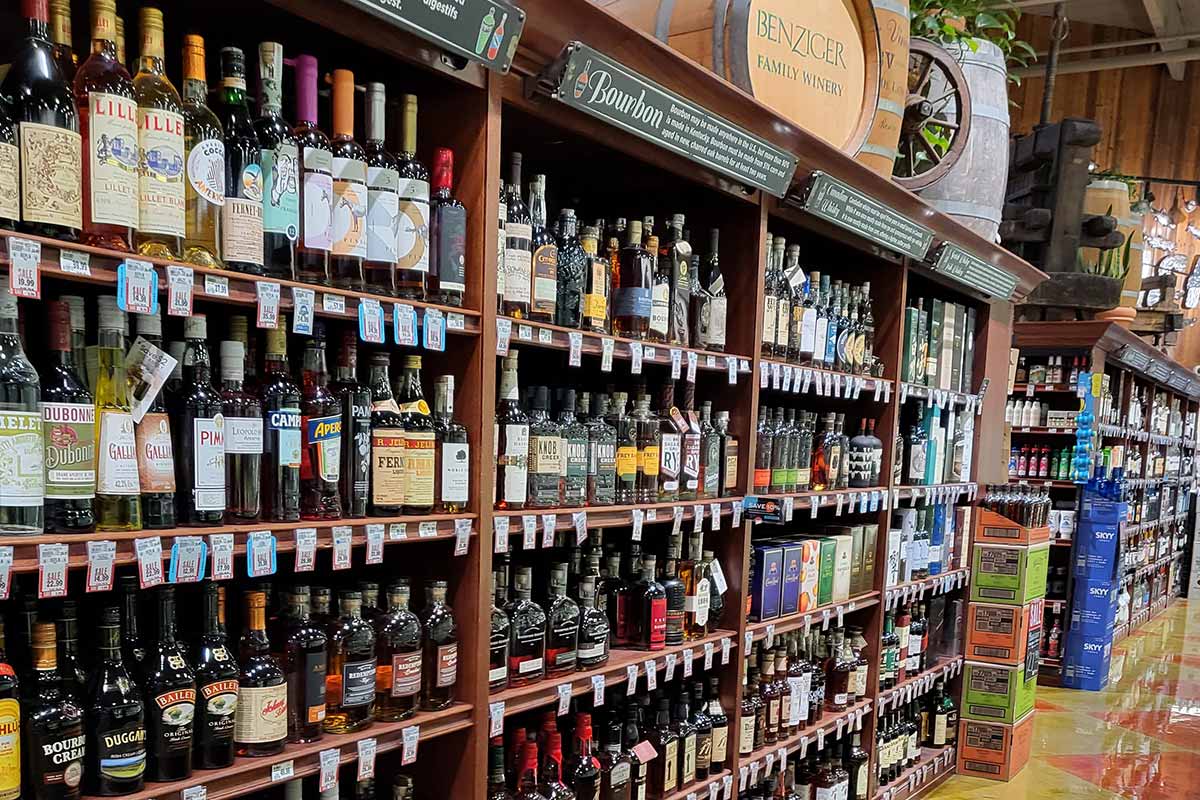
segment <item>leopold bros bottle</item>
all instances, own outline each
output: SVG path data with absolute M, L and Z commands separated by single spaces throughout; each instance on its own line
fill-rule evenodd
M 467 428 L 454 420 L 454 375 L 441 375 L 435 380 L 433 417 L 436 440 L 436 461 L 435 468 L 438 482 L 436 509 L 439 513 L 457 513 L 465 510 L 468 500 L 470 477 L 470 458 Z
M 465 291 L 465 265 L 466 207 L 452 194 L 453 178 L 453 152 L 446 148 L 436 148 L 433 160 L 429 226 L 430 264 L 426 296 L 428 300 L 456 307 L 462 307 Z
M 83 725 L 83 712 L 75 700 L 62 692 L 60 678 L 57 668 L 55 624 L 51 622 L 40 622 L 33 625 L 31 648 L 33 686 L 25 693 L 27 706 L 23 722 L 24 735 L 21 749 L 26 749 L 27 759 L 24 771 L 29 789 L 27 796 L 39 800 L 71 800 L 79 797 L 86 743 Z
M 341 615 L 330 625 L 328 650 L 329 656 L 326 684 L 327 713 L 324 722 L 325 731 L 331 733 L 351 733 L 367 727 L 373 719 L 375 694 L 376 666 L 376 637 L 371 625 L 363 619 L 361 614 L 362 596 L 359 591 L 342 592 L 340 600 Z
M 398 257 L 397 246 L 400 222 L 398 160 L 385 148 L 386 94 L 384 84 L 371 82 L 366 85 L 365 116 L 365 145 L 367 168 L 367 198 L 368 202 L 366 223 L 367 251 L 364 266 L 364 277 L 369 291 L 387 295 L 395 294 L 395 270 Z
M 200 769 L 213 769 L 226 767 L 233 763 L 234 753 L 235 713 L 238 707 L 239 689 L 239 666 L 227 646 L 225 627 L 224 589 L 214 582 L 206 581 L 203 588 L 203 631 L 198 641 L 194 657 L 196 689 L 199 700 L 195 709 L 194 734 L 194 765 Z
M 42 382 L 41 405 L 44 439 L 45 491 L 45 527 L 47 532 L 70 533 L 90 532 L 95 527 L 95 433 L 94 428 L 95 406 L 92 397 L 79 378 L 71 347 L 70 312 L 66 302 L 49 300 L 46 304 L 49 318 L 50 338 L 48 347 L 50 357 Z
M 405 435 L 402 417 L 392 392 L 389 374 L 390 354 L 385 351 L 374 351 L 371 355 L 368 383 L 371 395 L 371 421 L 370 496 L 369 513 L 378 516 L 398 515 L 402 512 L 404 500 L 404 449 Z
M 297 122 L 295 132 L 300 161 L 300 236 L 296 251 L 296 278 L 307 283 L 329 284 L 329 258 L 333 243 L 334 190 L 333 185 L 333 158 L 329 139 L 318 127 L 317 104 L 318 67 L 316 58 L 310 55 L 299 55 L 295 60 Z
M 29 533 L 42 532 L 44 519 L 43 419 L 39 408 L 40 379 L 23 351 L 18 328 L 18 306 L 16 298 L 9 292 L 8 276 L 1 276 L 0 281 L 0 383 L 4 388 L 4 403 L 0 415 L 0 493 L 0 531 Z
M 342 443 L 339 477 L 343 516 L 361 517 L 366 515 L 369 495 L 371 440 L 371 391 L 357 379 L 357 337 L 351 329 L 343 331 L 339 350 L 333 391 L 339 397 Z
M 176 524 L 175 493 L 176 489 L 171 424 L 161 391 L 155 397 L 135 428 L 135 439 L 137 447 L 137 466 L 141 495 L 141 507 L 144 528 L 152 529 L 174 528 Z M 156 347 L 162 348 L 161 315 L 136 315 L 136 328 L 139 336 Z M 181 364 L 176 367 L 181 370 Z
M 101 613 L 99 631 L 99 658 L 93 671 L 87 690 L 86 734 L 84 788 L 91 795 L 110 796 L 127 794 L 142 790 L 146 763 L 146 735 L 143 702 L 137 685 L 121 655 L 120 608 L 108 605 Z M 3 716 L 4 704 L 15 700 L 0 699 L 0 720 Z M 8 793 L 0 784 L 0 796 L 16 797 Z M 0 676 L 0 698 L 4 698 L 3 680 Z M 4 765 L 0 765 L 0 775 L 4 774 Z
M 448 583 L 444 580 L 431 580 L 426 590 L 426 604 L 420 614 L 424 645 L 421 708 L 427 711 L 438 710 L 447 707 L 454 701 L 457 678 L 458 648 L 457 626 L 451 608 L 447 604 Z
M 427 298 L 427 281 L 430 268 L 430 240 L 429 235 L 430 201 L 429 170 L 416 156 L 417 96 L 405 93 L 402 97 L 402 147 L 398 157 L 399 185 L 399 224 L 397 246 L 398 262 L 396 266 L 396 293 L 402 297 L 422 300 Z
M 225 135 L 225 198 L 220 210 L 221 256 L 229 268 L 256 275 L 264 274 L 263 203 L 263 185 L 259 142 L 246 101 L 246 65 L 243 51 L 235 47 L 221 48 L 221 85 L 218 110 Z
M 405 431 L 404 470 L 404 514 L 427 514 L 432 512 L 435 498 L 436 436 L 434 424 L 428 403 L 424 400 L 421 377 L 421 356 L 404 356 L 402 369 L 396 381 L 396 395 Z
M 182 242 L 185 231 L 185 189 L 183 105 L 175 88 L 166 76 L 162 11 L 144 6 L 140 11 L 141 53 L 138 72 L 133 81 L 138 108 L 138 144 L 141 160 L 138 172 L 138 220 L 135 239 L 139 253 L 157 258 L 178 258 L 182 252 Z
M 388 589 L 388 609 L 375 620 L 377 635 L 376 718 L 382 721 L 399 721 L 413 716 L 420 701 L 422 686 L 423 633 L 421 619 L 409 608 L 410 588 L 407 579 L 397 579 Z
M 222 408 L 225 422 L 226 500 L 225 516 L 229 523 L 258 520 L 260 510 L 263 440 L 263 421 L 262 408 L 258 397 L 245 391 L 243 387 L 245 356 L 243 343 L 239 341 L 221 341 L 221 386 Z
M 204 40 L 199 35 L 189 34 L 184 36 L 183 57 L 183 102 L 185 161 L 187 180 L 185 187 L 185 229 L 183 261 L 214 268 L 223 266 L 219 253 L 221 209 L 224 203 L 226 181 L 224 135 L 219 121 L 206 104 L 207 92 Z
M 328 377 L 326 368 L 324 324 L 318 320 L 314 326 L 314 336 L 306 342 L 303 357 L 301 415 L 301 427 L 302 445 L 300 511 L 303 519 L 339 519 L 342 513 L 339 488 L 342 424 L 337 398 L 327 389 Z
M 219 525 L 223 520 L 225 508 L 225 427 L 221 397 L 212 384 L 212 366 L 207 344 L 207 316 L 198 314 L 185 319 L 185 348 L 183 356 L 183 385 L 176 436 L 179 488 L 179 525 Z
M 281 83 L 283 67 L 282 44 L 262 41 L 259 46 L 259 116 L 254 125 L 260 147 L 264 273 L 275 278 L 295 279 L 295 250 L 299 232 L 299 199 L 300 163 L 296 137 L 282 115 L 282 94 Z
M 85 151 L 81 160 L 83 180 L 83 243 L 127 252 L 131 249 L 133 233 L 138 223 L 138 180 L 140 155 L 138 147 L 137 105 L 132 81 L 126 69 L 117 61 L 116 40 L 116 9 L 114 0 L 92 0 L 92 52 L 77 71 L 74 80 L 75 100 Z
M 322 626 L 310 616 L 310 591 L 308 586 L 295 586 L 286 597 L 286 615 L 287 625 L 282 642 L 274 643 L 282 647 L 282 652 L 277 658 L 283 667 L 287 684 L 288 740 L 292 742 L 309 742 L 319 740 L 323 734 L 323 721 L 326 715 L 327 635 Z
M 277 327 L 266 332 L 266 348 L 261 395 L 264 420 L 261 488 L 262 518 L 266 521 L 283 522 L 300 520 L 301 432 L 300 390 L 291 378 L 286 355 L 287 320 L 282 316 Z
M 493 482 L 496 491 L 495 504 L 497 509 L 521 509 L 525 507 L 527 496 L 528 457 L 529 437 L 529 420 L 521 407 L 518 384 L 517 351 L 513 350 L 502 361 L 498 396 L 499 400 L 494 427 L 496 478 Z
M 330 277 L 340 287 L 358 290 L 364 289 L 363 262 L 367 254 L 367 212 L 368 208 L 366 151 L 354 139 L 354 93 L 353 72 L 339 69 L 332 72 L 333 135 L 331 141 L 333 197 L 333 226 Z
M 277 754 L 282 750 L 288 735 L 287 686 L 284 673 L 278 662 L 270 655 L 270 645 L 266 631 L 266 595 L 261 591 L 245 592 L 246 628 L 240 642 L 241 673 L 238 684 L 234 736 L 238 754 L 242 756 L 267 756 Z
M 147 652 L 142 671 L 149 755 L 147 779 L 153 781 L 169 781 L 182 779 L 190 775 L 192 767 L 193 726 L 196 701 L 196 684 L 194 672 L 188 663 L 176 638 L 175 599 L 173 586 L 160 586 L 157 590 L 157 636 Z

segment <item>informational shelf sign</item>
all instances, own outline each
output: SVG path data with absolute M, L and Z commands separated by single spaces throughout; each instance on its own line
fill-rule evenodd
M 1116 354 L 1118 359 L 1135 371 L 1140 371 L 1144 372 L 1151 363 L 1151 359 L 1149 355 L 1129 345 L 1124 345 Z
M 562 70 L 553 89 L 553 96 L 568 105 L 701 165 L 782 198 L 790 184 L 798 162 L 795 156 L 646 78 L 586 45 L 576 41 L 567 45 L 555 68 Z
M 344 0 L 346 2 L 453 53 L 503 74 L 509 71 L 525 22 L 526 12 L 503 0 L 457 0 L 453 2 L 402 2 L 398 0 Z
M 797 205 L 812 214 L 863 237 L 883 247 L 920 260 L 926 259 L 934 235 L 931 230 L 911 220 L 864 193 L 821 171 L 814 171 Z
M 933 264 L 934 270 L 990 296 L 1006 300 L 1010 298 L 1018 283 L 1018 279 L 1009 273 L 992 265 L 952 243 L 945 243 L 939 249 Z

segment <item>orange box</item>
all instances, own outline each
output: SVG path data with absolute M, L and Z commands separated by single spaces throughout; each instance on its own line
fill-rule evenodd
M 1037 651 L 1040 644 L 1044 601 L 1040 598 L 1022 606 L 1014 606 L 975 602 L 968 603 L 968 622 L 966 642 L 966 659 L 1015 666 L 1025 661 L 1030 650 Z
M 1022 526 L 1004 516 L 986 509 L 979 509 L 973 532 L 973 541 L 979 542 L 1003 544 L 1030 545 L 1050 541 L 1050 526 L 1034 528 Z
M 1031 755 L 1034 712 L 1030 711 L 1023 719 L 1011 724 L 961 719 L 958 738 L 957 771 L 961 774 L 1003 781 L 1008 781 L 1023 769 Z

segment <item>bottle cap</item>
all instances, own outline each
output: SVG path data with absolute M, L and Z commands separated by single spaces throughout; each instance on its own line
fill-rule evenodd
M 205 63 L 205 47 L 203 37 L 196 34 L 186 34 L 184 40 L 182 57 L 183 67 L 182 72 L 184 80 L 195 80 L 203 82 L 206 80 Z
M 433 162 L 431 189 L 436 192 L 441 189 L 451 190 L 453 183 L 453 151 L 448 148 L 440 147 L 435 150 Z
M 101 330 L 122 331 L 125 323 L 125 313 L 118 308 L 115 296 L 101 295 L 97 299 L 97 303 L 99 327 Z
M 238 382 L 244 380 L 245 345 L 239 341 L 227 341 L 220 342 L 221 375 L 224 380 Z
M 368 82 L 365 87 L 365 100 L 364 104 L 365 122 L 364 126 L 366 141 L 384 142 L 385 137 L 386 91 L 384 84 L 377 82 Z
M 342 69 L 335 69 L 332 74 L 332 87 L 333 122 L 332 129 L 334 136 L 353 137 L 354 115 L 353 111 L 354 91 L 354 80 L 353 71 Z
M 156 8 L 144 7 L 139 10 L 139 25 L 141 33 L 141 50 L 142 56 L 162 59 L 164 55 L 163 12 Z
M 80 296 L 66 295 L 59 298 L 62 302 L 66 303 L 70 310 L 70 325 L 72 331 L 84 331 L 86 323 L 86 308 L 84 298 Z
M 282 103 L 282 96 L 281 83 L 283 64 L 283 50 L 282 45 L 276 42 L 261 42 L 258 47 L 259 61 L 259 81 L 260 105 L 264 110 L 269 109 L 276 111 L 280 110 Z
M 138 333 L 153 336 L 162 336 L 162 326 L 161 313 L 154 314 L 136 314 L 135 322 Z
M 175 359 L 175 366 L 169 378 L 174 379 L 180 378 L 182 374 L 182 363 L 185 346 L 183 341 L 170 341 L 167 346 L 168 354 Z
M 47 307 L 50 337 L 49 349 L 61 352 L 70 352 L 71 346 L 70 310 L 66 303 L 59 300 L 47 302 Z
M 202 314 L 196 314 L 185 319 L 184 330 L 185 339 L 207 339 L 207 332 L 206 315 Z
M 245 57 L 243 51 L 236 47 L 225 47 L 220 50 L 222 82 L 222 86 L 245 90 L 246 86 L 245 73 Z
M 294 65 L 296 82 L 296 107 L 297 121 L 317 125 L 317 97 L 318 61 L 313 55 L 303 54 L 296 57 Z

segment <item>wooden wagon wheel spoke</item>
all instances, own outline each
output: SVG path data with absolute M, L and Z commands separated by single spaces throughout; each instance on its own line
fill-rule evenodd
M 919 95 L 926 87 L 928 82 L 932 76 L 932 69 L 935 63 L 933 59 L 927 58 L 923 67 L 921 68 L 916 85 L 913 91 Z
M 941 162 L 942 158 L 928 141 L 923 137 L 918 136 L 916 138 L 922 149 L 935 165 Z

